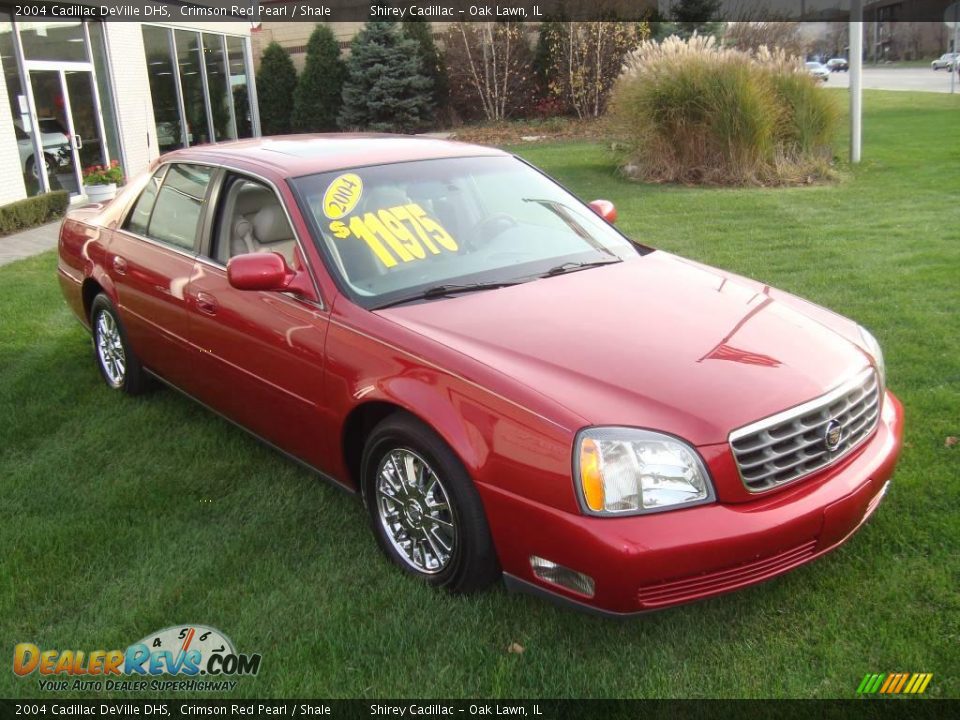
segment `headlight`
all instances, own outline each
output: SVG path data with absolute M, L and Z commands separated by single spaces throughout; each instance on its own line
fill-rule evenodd
M 578 493 L 584 512 L 596 515 L 625 515 L 658 512 L 713 502 L 715 495 L 707 471 L 695 450 L 679 439 L 652 431 L 619 427 L 598 427 L 580 431 L 575 444 L 574 475 Z
M 859 330 L 867 352 L 872 356 L 879 374 L 881 389 L 885 389 L 886 383 L 885 362 L 881 348 L 875 337 L 867 330 L 863 326 L 859 326 Z

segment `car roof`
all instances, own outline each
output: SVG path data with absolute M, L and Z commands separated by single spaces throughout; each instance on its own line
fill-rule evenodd
M 494 148 L 423 136 L 355 133 L 274 136 L 196 146 L 172 152 L 162 157 L 164 161 L 203 161 L 229 165 L 255 164 L 272 170 L 285 177 L 293 177 L 355 167 L 432 159 L 483 156 L 507 156 L 508 154 Z

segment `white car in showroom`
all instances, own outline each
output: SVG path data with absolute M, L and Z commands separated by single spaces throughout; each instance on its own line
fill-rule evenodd
M 48 173 L 54 172 L 58 168 L 69 164 L 71 159 L 70 155 L 69 138 L 56 118 L 41 118 L 39 121 L 42 149 Z M 21 168 L 26 175 L 39 179 L 39 172 L 35 157 L 34 146 L 30 130 L 24 128 L 21 120 L 17 119 L 14 124 L 20 158 Z

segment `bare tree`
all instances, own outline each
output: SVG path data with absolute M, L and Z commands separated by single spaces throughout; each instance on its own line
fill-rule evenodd
M 445 35 L 446 63 L 450 79 L 451 94 L 459 110 L 469 112 L 469 106 L 479 104 L 483 117 L 492 121 L 501 121 L 523 109 L 531 93 L 528 92 L 532 77 L 532 54 L 525 28 L 522 23 L 472 22 L 452 24 Z
M 769 22 L 765 21 L 731 22 L 727 24 L 723 39 L 725 45 L 741 50 L 750 51 L 756 50 L 763 46 L 772 49 L 781 49 L 792 55 L 803 56 L 806 48 L 800 32 L 800 23 L 796 22 L 778 21 Z
M 554 46 L 551 50 L 552 60 L 549 75 L 549 90 L 575 111 L 578 117 L 597 117 L 603 114 L 611 90 L 622 68 L 625 57 L 649 34 L 649 25 L 624 22 L 565 22 L 558 24 L 558 30 L 553 38 Z

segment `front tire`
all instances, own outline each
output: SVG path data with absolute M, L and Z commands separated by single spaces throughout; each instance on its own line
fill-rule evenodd
M 149 381 L 141 364 L 129 344 L 125 330 L 113 304 L 104 293 L 97 295 L 91 306 L 90 319 L 92 331 L 94 356 L 101 375 L 109 387 L 130 395 L 139 395 L 148 389 Z
M 372 529 L 382 551 L 406 572 L 432 585 L 457 593 L 472 593 L 486 588 L 499 577 L 500 569 L 479 495 L 458 457 L 432 430 L 414 418 L 402 413 L 387 418 L 374 428 L 365 447 L 361 470 L 364 496 Z

